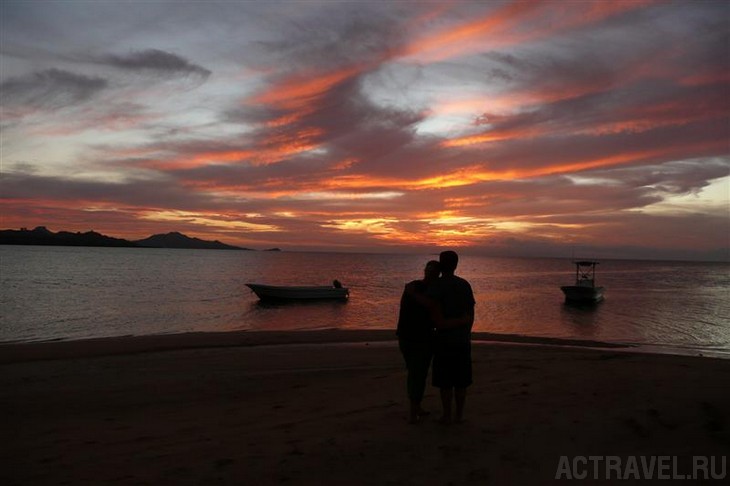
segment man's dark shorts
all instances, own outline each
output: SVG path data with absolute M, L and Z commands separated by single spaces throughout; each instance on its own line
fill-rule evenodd
M 434 386 L 440 388 L 465 388 L 472 384 L 471 342 L 453 343 L 437 342 L 434 351 L 432 374 L 432 381 Z

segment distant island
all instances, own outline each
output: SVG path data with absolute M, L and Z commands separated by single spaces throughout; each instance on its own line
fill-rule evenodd
M 18 230 L 0 230 L 0 244 L 9 245 L 75 246 L 104 247 L 166 248 L 175 249 L 204 249 L 253 251 L 252 249 L 228 245 L 216 240 L 209 241 L 187 236 L 178 232 L 172 232 L 165 234 L 157 234 L 141 240 L 132 241 L 108 236 L 92 231 L 82 233 L 62 231 L 55 233 L 40 225 L 31 231 L 25 228 Z M 265 251 L 281 251 L 278 247 Z
M 216 240 L 214 241 L 209 241 L 187 236 L 178 232 L 171 232 L 166 234 L 160 234 L 154 235 L 142 240 L 134 241 L 135 246 L 150 248 L 198 249 L 212 249 L 235 250 L 251 250 L 248 248 L 244 248 L 228 245 Z

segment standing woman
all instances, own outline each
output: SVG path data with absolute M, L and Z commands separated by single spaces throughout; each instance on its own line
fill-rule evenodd
M 398 323 L 396 333 L 399 339 L 399 347 L 404 359 L 408 371 L 407 390 L 410 402 L 409 423 L 418 423 L 427 413 L 421 408 L 421 404 L 425 390 L 427 377 L 433 353 L 433 346 L 434 324 L 432 317 L 432 309 L 425 305 L 428 300 L 426 296 L 428 289 L 439 281 L 440 265 L 438 261 L 432 260 L 426 264 L 423 280 L 414 280 L 406 285 L 401 299 Z

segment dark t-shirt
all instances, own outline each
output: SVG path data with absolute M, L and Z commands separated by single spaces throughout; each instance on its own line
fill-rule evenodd
M 434 325 L 429 310 L 418 302 L 404 290 L 401 300 L 399 316 L 396 334 L 402 339 L 417 341 L 430 341 L 433 336 Z M 428 286 L 421 279 L 408 283 L 418 294 L 426 296 Z
M 440 278 L 437 284 L 428 292 L 437 300 L 441 307 L 445 319 L 462 317 L 468 313 L 473 313 L 475 301 L 472 289 L 469 283 L 464 279 L 454 275 Z M 470 341 L 471 325 L 466 325 L 450 328 L 436 330 L 436 336 L 437 340 L 445 344 L 468 344 Z

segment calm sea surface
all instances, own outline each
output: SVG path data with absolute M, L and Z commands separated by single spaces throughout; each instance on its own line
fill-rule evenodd
M 148 249 L 0 246 L 0 341 L 28 341 L 189 332 L 194 331 L 356 329 L 392 329 L 395 325 L 403 284 L 419 277 L 430 255 L 393 255 Z M 635 343 L 703 350 L 730 351 L 730 264 L 603 260 L 597 270 L 597 283 L 606 287 L 606 300 L 594 307 L 566 307 L 559 286 L 572 283 L 575 272 L 569 259 L 515 259 L 463 256 L 457 273 L 471 282 L 477 300 L 475 330 L 502 333 Z M 352 290 L 349 303 L 328 302 L 263 306 L 244 284 L 250 282 L 277 284 L 328 284 L 336 277 Z

